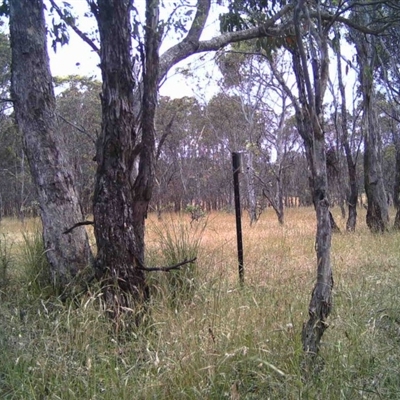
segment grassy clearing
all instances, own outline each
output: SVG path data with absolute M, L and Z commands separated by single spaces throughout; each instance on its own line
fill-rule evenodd
M 148 266 L 164 265 L 197 253 L 198 261 L 188 272 L 157 273 L 150 276 L 153 293 L 148 321 L 139 328 L 128 332 L 123 338 L 115 336 L 102 308 L 100 292 L 96 289 L 74 302 L 63 304 L 56 299 L 39 293 L 26 269 L 26 244 L 16 221 L 1 221 L 0 234 L 6 234 L 8 249 L 5 258 L 0 254 L 1 263 L 6 262 L 6 284 L 1 286 L 0 323 L 0 346 L 3 352 L 0 367 L 0 398 L 9 399 L 332 399 L 400 399 L 400 272 L 400 234 L 391 232 L 381 236 L 370 235 L 363 222 L 365 215 L 360 211 L 358 232 L 353 234 L 334 235 L 332 256 L 335 282 L 334 309 L 321 351 L 322 372 L 309 382 L 302 381 L 299 363 L 302 354 L 300 336 L 315 276 L 314 233 L 314 213 L 312 209 L 287 210 L 287 225 L 280 228 L 272 211 L 266 212 L 256 226 L 250 227 L 244 222 L 245 289 L 238 288 L 234 215 L 220 213 L 208 215 L 208 219 L 190 224 L 190 216 L 165 215 L 161 222 L 151 215 L 148 222 Z M 34 230 L 33 224 L 23 228 L 25 236 Z M 186 295 L 178 302 L 180 291 Z M 2 250 L 5 236 L 0 236 Z M 344 222 L 335 215 L 342 227 Z

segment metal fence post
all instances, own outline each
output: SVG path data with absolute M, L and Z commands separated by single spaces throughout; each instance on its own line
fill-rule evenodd
M 236 222 L 237 242 L 238 258 L 238 262 L 239 280 L 241 285 L 245 284 L 244 283 L 244 276 L 243 253 L 243 245 L 242 236 L 241 217 L 240 195 L 239 184 L 239 173 L 242 172 L 242 153 L 236 152 L 232 152 L 233 177 L 234 181 L 234 194 L 235 206 Z

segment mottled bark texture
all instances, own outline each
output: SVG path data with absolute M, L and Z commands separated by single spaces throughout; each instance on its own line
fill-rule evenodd
M 96 152 L 97 169 L 94 198 L 94 211 L 95 234 L 98 252 L 95 262 L 96 275 L 103 283 L 106 303 L 112 316 L 117 319 L 122 312 L 128 310 L 138 311 L 148 296 L 148 289 L 142 268 L 144 263 L 144 234 L 145 220 L 153 186 L 154 164 L 154 115 L 156 103 L 158 68 L 158 41 L 156 11 L 150 4 L 157 4 L 149 0 L 146 12 L 145 68 L 143 81 L 144 93 L 140 124 L 136 117 L 136 103 L 134 93 L 136 85 L 132 72 L 133 68 L 131 49 L 131 23 L 130 14 L 132 1 L 122 0 L 99 0 L 90 4 L 97 19 L 101 46 L 100 53 L 103 84 L 102 93 L 102 128 Z M 134 167 L 138 160 L 139 166 L 137 173 Z M 139 128 L 142 132 L 140 138 Z
M 50 265 L 54 284 L 63 291 L 79 271 L 91 264 L 91 253 L 87 235 L 84 227 L 77 228 L 67 235 L 62 233 L 83 218 L 74 186 L 74 180 L 69 161 L 65 155 L 63 140 L 57 133 L 57 121 L 55 111 L 56 104 L 53 89 L 46 43 L 46 30 L 42 0 L 11 0 L 10 5 L 10 29 L 12 53 L 12 95 L 16 120 L 23 136 L 24 148 L 37 191 L 43 228 L 43 234 L 46 256 Z
M 312 193 L 312 198 L 316 213 L 317 225 L 315 247 L 317 258 L 317 279 L 312 293 L 308 311 L 309 315 L 309 319 L 303 326 L 302 336 L 303 348 L 307 355 L 311 355 L 313 357 L 318 354 L 320 342 L 324 332 L 328 326 L 327 319 L 331 311 L 332 305 L 332 297 L 333 279 L 330 255 L 331 249 L 331 214 L 329 210 L 328 185 L 326 166 L 325 140 L 324 135 L 319 123 L 313 126 L 310 123 L 310 119 L 304 109 L 302 113 L 295 115 L 304 141 L 310 174 L 310 185 Z
M 362 96 L 362 108 L 363 112 L 362 129 L 364 140 L 364 182 L 368 203 L 366 222 L 369 228 L 373 232 L 383 232 L 387 230 L 389 221 L 388 205 L 382 172 L 381 159 L 381 137 L 377 119 L 376 95 L 374 84 L 374 74 L 378 61 L 376 52 L 375 39 L 372 35 L 368 37 L 356 31 L 351 31 L 351 38 L 356 47 L 359 72 L 359 76 L 360 88 Z M 369 12 L 364 12 L 360 17 L 365 24 L 369 23 L 372 16 Z
M 327 319 L 332 309 L 332 298 L 333 278 L 330 254 L 331 250 L 331 224 L 329 208 L 327 166 L 326 160 L 325 137 L 323 129 L 323 100 L 328 78 L 328 70 L 329 56 L 327 42 L 328 31 L 323 30 L 313 31 L 313 35 L 308 35 L 308 44 L 301 29 L 300 17 L 302 10 L 306 5 L 304 1 L 297 0 L 294 16 L 294 22 L 296 29 L 296 46 L 286 47 L 292 57 L 292 66 L 296 81 L 298 96 L 294 95 L 272 63 L 270 64 L 275 76 L 294 105 L 295 110 L 296 126 L 305 146 L 311 192 L 316 213 L 317 227 L 315 244 L 317 259 L 317 277 L 308 309 L 309 319 L 303 326 L 302 337 L 303 348 L 306 356 L 304 365 L 306 373 L 312 367 L 312 363 L 319 350 L 320 342 L 323 334 L 327 327 Z M 309 72 L 306 45 L 309 52 L 313 55 L 312 66 L 312 76 Z
M 318 353 L 320 341 L 324 332 L 328 326 L 326 321 L 331 311 L 332 305 L 332 296 L 333 280 L 330 256 L 331 242 L 331 216 L 329 210 L 325 149 L 325 141 L 323 136 L 320 135 L 315 137 L 312 143 L 305 141 L 308 163 L 312 172 L 311 177 L 313 191 L 312 196 L 316 212 L 317 224 L 317 231 L 316 235 L 315 248 L 317 256 L 317 280 L 313 290 L 308 310 L 309 314 L 309 320 L 304 324 L 302 334 L 303 348 L 306 353 L 313 355 Z
M 330 254 L 331 250 L 331 225 L 329 207 L 327 167 L 326 159 L 325 138 L 323 127 L 323 100 L 326 89 L 329 73 L 328 31 L 317 19 L 315 30 L 303 32 L 300 21 L 301 15 L 309 12 L 307 3 L 302 0 L 298 0 L 295 7 L 294 20 L 297 47 L 291 49 L 294 72 L 298 89 L 299 99 L 295 105 L 297 128 L 304 142 L 309 169 L 313 201 L 316 213 L 317 227 L 315 244 L 317 259 L 317 277 L 308 310 L 309 320 L 304 324 L 302 334 L 303 348 L 307 357 L 306 361 L 313 360 L 318 352 L 322 336 L 327 327 L 327 319 L 331 311 L 333 279 Z M 311 74 L 309 70 L 307 52 L 311 55 Z

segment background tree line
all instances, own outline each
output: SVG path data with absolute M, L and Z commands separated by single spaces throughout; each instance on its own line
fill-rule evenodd
M 254 187 L 258 211 L 267 206 L 278 207 L 281 192 L 283 207 L 308 206 L 312 204 L 307 176 L 304 149 L 298 136 L 290 104 L 283 109 L 278 105 L 288 101 L 276 83 L 269 81 L 265 90 L 277 105 L 273 108 L 268 105 L 268 98 L 255 98 L 253 103 L 246 103 L 243 99 L 243 94 L 227 93 L 223 88 L 206 103 L 192 97 L 177 98 L 160 97 L 156 121 L 158 135 L 157 162 L 155 190 L 150 209 L 161 213 L 167 211 L 184 211 L 188 205 L 198 206 L 206 211 L 233 211 L 233 198 L 231 160 L 231 151 L 243 151 L 246 159 L 252 154 L 252 165 L 244 167 L 246 174 L 242 180 L 242 205 L 250 211 L 247 173 L 251 170 L 254 175 Z M 59 132 L 64 138 L 73 169 L 84 215 L 91 213 L 95 167 L 94 159 L 96 139 L 101 126 L 100 97 L 101 83 L 91 78 L 76 76 L 55 78 Z M 22 218 L 38 214 L 37 199 L 23 151 L 20 137 L 9 108 L 3 106 L 1 124 L 1 181 L 1 216 L 15 216 Z M 329 106 L 326 124 L 329 150 L 328 165 L 331 178 L 331 205 L 342 208 L 344 216 L 349 189 L 349 180 L 344 147 L 340 138 L 338 105 L 334 103 Z M 390 103 L 382 94 L 378 103 L 382 111 L 379 117 L 382 139 L 382 160 L 384 184 L 390 205 L 395 197 L 396 153 L 394 138 L 398 128 L 395 120 L 384 111 L 390 108 Z M 358 160 L 356 165 L 358 206 L 367 205 L 363 181 L 363 155 L 360 104 L 358 100 L 353 109 L 346 112 L 351 134 L 351 156 Z M 251 132 L 247 116 L 256 106 L 254 126 Z M 8 58 L 5 74 L 4 98 L 7 94 L 9 62 Z M 249 78 L 254 82 L 258 79 L 254 72 Z M 5 51 L 9 53 L 9 47 L 5 46 Z

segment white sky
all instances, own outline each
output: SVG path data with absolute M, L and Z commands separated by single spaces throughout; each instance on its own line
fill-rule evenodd
M 72 31 L 70 31 L 70 40 L 69 44 L 62 47 L 58 45 L 56 54 L 51 47 L 51 41 L 49 40 L 49 50 L 51 71 L 54 76 L 63 76 L 75 74 L 89 76 L 96 76 L 100 79 L 100 70 L 98 67 L 99 59 L 96 53 Z M 202 82 L 201 88 L 198 88 L 194 80 L 184 78 L 177 72 L 176 68 L 169 73 L 160 90 L 161 95 L 173 97 L 194 96 L 201 98 L 205 97 L 210 98 L 217 90 L 215 82 L 210 82 L 205 76 L 204 71 L 208 70 L 213 77 L 220 76 L 218 69 L 212 61 L 212 55 L 207 55 L 202 61 L 196 62 L 199 56 L 194 56 L 190 60 L 181 62 L 177 68 L 183 68 L 191 62 L 191 70 L 194 70 L 194 74 L 198 79 L 200 74 Z M 94 18 L 89 19 L 82 16 L 89 9 L 85 0 L 67 0 L 72 6 L 75 14 L 79 16 L 78 25 L 82 31 L 86 32 L 92 30 L 96 23 Z M 214 9 L 202 38 L 210 38 L 218 33 L 218 18 L 219 10 Z M 162 44 L 161 53 L 175 44 L 176 40 L 167 38 Z M 168 0 L 164 3 L 172 2 L 174 0 Z M 49 3 L 47 8 L 50 9 Z

